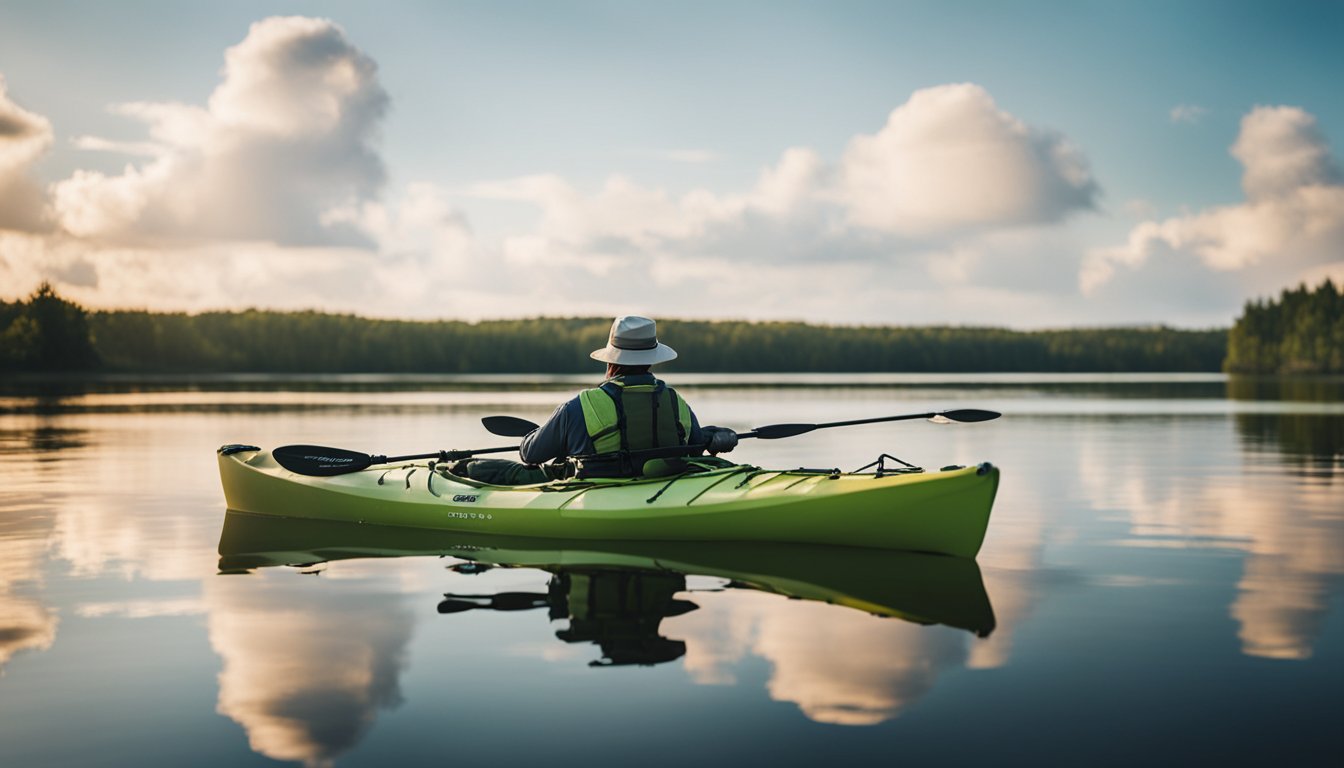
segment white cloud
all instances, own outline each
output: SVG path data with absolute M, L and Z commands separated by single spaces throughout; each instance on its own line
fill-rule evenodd
M 44 194 L 30 176 L 32 166 L 52 144 L 52 127 L 46 118 L 28 111 L 9 99 L 5 79 L 0 75 L 0 230 L 39 231 L 46 228 Z
M 465 256 L 472 246 L 472 233 L 464 215 L 451 205 L 442 189 L 428 182 L 417 182 L 408 185 L 399 206 L 390 206 L 380 202 L 366 202 L 359 206 L 349 206 L 331 210 L 323 218 L 324 224 L 347 223 L 357 227 L 378 244 L 382 253 L 389 256 L 429 256 L 435 254 L 450 254 L 457 259 Z
M 564 246 L 582 246 L 605 240 L 618 240 L 640 248 L 650 247 L 664 240 L 684 239 L 701 234 L 709 221 L 717 215 L 715 198 L 704 193 L 692 193 L 676 201 L 665 190 L 641 186 L 620 175 L 612 175 L 595 195 L 585 195 L 557 175 L 536 175 L 516 179 L 478 184 L 473 187 L 473 194 L 484 198 L 523 201 L 537 205 L 543 215 L 537 233 Z
M 728 206 L 755 210 L 769 216 L 780 218 L 796 213 L 804 206 L 814 202 L 820 191 L 826 189 L 831 173 L 820 156 L 813 150 L 802 147 L 794 147 L 785 151 L 776 166 L 763 169 L 755 186 L 743 201 Z
M 1174 260 L 1192 258 L 1211 271 L 1241 272 L 1247 285 L 1273 290 L 1338 259 L 1344 250 L 1344 189 L 1338 168 L 1311 114 L 1294 107 L 1258 107 L 1243 117 L 1240 134 L 1230 151 L 1244 168 L 1242 184 L 1246 200 L 1241 204 L 1215 207 L 1182 216 L 1140 222 L 1131 231 L 1125 245 L 1091 250 L 1079 275 L 1083 293 L 1094 294 L 1115 277 L 1119 269 L 1140 270 L 1155 259 Z
M 185 104 L 140 102 L 118 105 L 114 111 L 147 124 L 152 143 L 130 147 L 155 152 L 155 159 L 112 176 L 84 170 L 53 186 L 53 203 L 61 225 L 73 235 L 103 243 L 164 246 L 227 240 L 268 241 L 288 245 L 357 244 L 361 240 L 351 229 L 323 224 L 323 214 L 335 207 L 353 205 L 376 198 L 384 178 L 383 163 L 373 147 L 377 125 L 388 104 L 373 61 L 351 44 L 337 24 L 321 19 L 277 16 L 253 24 L 245 40 L 227 51 L 223 79 L 204 108 Z M 81 146 L 127 150 L 128 146 L 83 136 Z
M 104 152 L 151 157 L 157 157 L 167 152 L 168 148 L 154 142 L 127 142 L 110 140 L 93 136 L 80 136 L 72 139 L 72 144 L 77 148 L 82 150 Z
M 864 322 L 1007 322 L 1003 303 L 1040 307 L 1048 289 L 1076 290 L 1072 280 L 1078 250 L 1061 247 L 1051 230 L 1071 211 L 1089 207 L 1096 188 L 1080 155 L 1059 136 L 1030 127 L 1000 111 L 978 86 L 952 85 L 916 92 L 877 134 L 856 136 L 838 162 L 829 162 L 811 147 L 792 147 L 760 172 L 753 186 L 734 194 L 695 189 L 677 194 L 614 174 L 595 192 L 581 190 L 559 176 L 541 175 L 477 184 L 468 191 L 477 198 L 529 202 L 540 216 L 533 232 L 504 236 L 499 249 L 503 269 L 549 270 L 544 288 L 523 302 L 532 310 L 577 313 L 579 296 L 597 300 L 598 312 L 630 303 L 632 309 L 684 315 L 828 318 Z M 967 307 L 947 296 L 949 289 L 995 302 Z M 531 275 L 514 273 L 525 285 L 533 282 Z M 914 309 L 934 312 L 921 319 Z
M 1290 107 L 1257 107 L 1243 118 L 1239 137 L 1230 150 L 1244 167 L 1242 186 L 1249 201 L 1270 200 L 1292 195 L 1303 188 L 1319 186 L 1340 186 L 1340 174 L 1324 138 L 1319 131 L 1314 117 L 1301 109 Z
M 1029 274 L 1049 280 L 1074 268 L 1066 249 L 1039 246 L 1061 216 L 1089 204 L 1095 188 L 1081 159 L 1063 140 L 1002 113 L 978 86 L 952 85 L 918 91 L 875 135 L 858 135 L 834 162 L 804 145 L 787 149 L 745 189 L 674 191 L 614 173 L 596 190 L 583 190 L 561 176 L 541 174 L 465 186 L 474 205 L 496 200 L 527 203 L 538 211 L 537 223 L 478 237 L 440 184 L 414 183 L 382 199 L 382 164 L 372 145 L 386 101 L 373 65 L 331 21 L 274 17 L 254 24 L 245 40 L 227 52 L 222 81 L 203 106 L 143 101 L 114 105 L 113 112 L 147 125 L 146 140 L 125 142 L 84 135 L 72 141 L 79 149 L 125 153 L 134 161 L 117 175 L 82 170 L 53 185 L 53 203 L 63 230 L 47 235 L 0 234 L 0 277 L 18 293 L 44 278 L 86 305 L 198 310 L 249 305 L 286 309 L 313 308 L 408 317 L 599 313 L 640 310 L 682 316 L 819 318 L 863 322 L 922 321 L 917 312 L 933 310 L 931 321 L 1004 322 L 991 305 L 964 307 L 945 292 L 1011 300 L 1003 289 Z M 669 160 L 700 163 L 718 158 L 706 150 L 664 151 Z M 945 209 L 931 215 L 926 207 L 929 178 L 938 180 Z M 1009 185 L 1016 189 L 1011 205 L 999 198 Z M 960 199 L 969 187 L 978 205 Z
M 856 136 L 842 157 L 837 193 L 853 225 L 904 236 L 927 236 L 964 230 L 1057 222 L 1073 211 L 1092 208 L 1097 189 L 1081 153 L 1059 134 L 1030 127 L 999 109 L 987 91 L 972 83 L 922 89 L 891 113 L 885 126 L 877 134 Z
M 52 140 L 51 126 L 47 119 L 24 109 L 8 98 L 6 81 L 0 76 L 0 173 L 24 169 L 46 151 Z
M 1082 155 L 1058 134 L 1030 127 L 997 108 L 989 94 L 977 85 L 944 85 L 919 91 L 892 112 L 886 125 L 875 134 L 854 136 L 837 164 L 830 165 L 813 149 L 798 146 L 785 151 L 776 165 L 763 169 L 754 188 L 737 195 L 720 195 L 700 188 L 675 198 L 662 189 L 642 186 L 622 176 L 612 176 L 596 194 L 586 195 L 557 176 L 535 176 L 477 185 L 472 191 L 479 196 L 533 202 L 543 213 L 538 235 L 574 247 L 614 240 L 641 250 L 658 246 L 705 250 L 713 239 L 737 242 L 733 229 L 746 229 L 757 240 L 781 233 L 792 239 L 800 218 L 816 234 L 855 241 L 894 236 L 899 240 L 948 240 L 976 231 L 1054 224 L 1073 211 L 1090 208 L 1097 191 Z M 846 250 L 828 243 L 832 256 Z M 735 253 L 734 258 L 753 258 L 751 253 Z
M 1169 113 L 1169 119 L 1174 123 L 1196 124 L 1201 121 L 1208 112 L 1206 108 L 1199 105 L 1191 104 L 1178 104 L 1171 109 Z
M 1127 302 L 1089 303 L 1080 296 L 1075 278 L 1086 243 L 1097 241 L 1094 219 L 1061 220 L 1092 207 L 1098 189 L 1081 154 L 1063 137 L 1003 112 L 979 85 L 944 85 L 917 91 L 874 133 L 857 135 L 831 159 L 806 145 L 787 148 L 744 188 L 679 190 L 614 173 L 593 190 L 551 173 L 464 185 L 454 194 L 440 183 L 414 183 L 384 195 L 375 135 L 387 102 L 373 63 L 331 21 L 278 17 L 258 22 L 227 55 L 221 83 L 200 105 L 143 101 L 117 104 L 112 111 L 146 125 L 144 141 L 115 141 L 83 135 L 70 142 L 79 149 L 123 153 L 132 162 L 119 174 L 79 170 L 53 186 L 52 204 L 63 229 L 43 234 L 0 231 L 0 278 L 10 298 L 49 278 L 66 294 L 91 306 L 200 310 L 248 305 L 282 309 L 316 308 L 397 317 L 484 317 L 641 311 L 680 316 L 784 318 L 847 322 L 1046 324 L 1172 319 L 1169 314 L 1145 314 Z M 510 209 L 515 223 L 475 233 L 457 197 L 473 212 Z M 41 128 L 24 157 L 35 158 L 50 142 L 51 129 L 42 117 L 21 113 Z M 669 161 L 708 162 L 718 156 L 697 149 L 661 151 Z M 1088 262 L 1093 275 L 1128 262 L 1119 257 Z M 518 201 L 537 211 L 534 225 L 516 224 Z M 1265 179 L 1296 178 L 1302 168 L 1290 164 Z
M 0 96 L 0 292 L 13 299 L 46 278 L 86 305 L 198 310 L 249 305 L 283 309 L 312 308 L 406 317 L 479 317 L 643 311 L 682 316 L 810 319 L 831 322 L 950 322 L 1025 325 L 1128 322 L 1225 323 L 1247 297 L 1301 279 L 1344 274 L 1344 182 L 1311 115 L 1297 108 L 1265 107 L 1248 114 L 1232 153 L 1244 167 L 1245 201 L 1163 219 L 1141 198 L 1122 205 L 1115 219 L 1073 216 L 1094 208 L 1100 192 L 1083 155 L 1065 136 L 1003 111 L 981 85 L 949 83 L 916 91 L 870 133 L 858 132 L 831 157 L 809 146 L 792 146 L 738 189 L 680 189 L 614 172 L 595 188 L 549 173 L 472 184 L 441 179 L 385 192 L 376 136 L 388 102 L 373 62 L 330 20 L 270 17 L 253 25 L 244 40 L 227 51 L 219 85 L 195 104 L 136 101 L 112 106 L 115 113 L 145 125 L 144 139 L 125 142 L 78 134 L 62 147 L 123 154 L 130 163 L 119 173 L 77 170 L 44 192 L 30 179 L 33 166 L 53 144 L 51 123 Z M 702 164 L 724 159 L 708 149 L 631 150 L 678 163 Z M 1184 103 L 1170 111 L 1174 122 L 1199 120 L 1204 108 Z M 536 211 L 535 224 L 517 224 L 519 205 Z

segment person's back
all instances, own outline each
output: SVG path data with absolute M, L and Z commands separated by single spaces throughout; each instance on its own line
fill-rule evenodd
M 474 479 L 497 484 L 537 483 L 570 475 L 576 463 L 584 477 L 627 477 L 643 474 L 646 461 L 661 452 L 671 455 L 689 455 L 675 449 L 685 446 L 704 446 L 712 453 L 729 452 L 736 444 L 736 435 L 731 430 L 714 427 L 701 428 L 692 409 L 676 391 L 649 373 L 650 366 L 677 358 L 676 352 L 657 340 L 654 320 L 629 315 L 614 320 L 607 346 L 592 353 L 591 358 L 607 363 L 607 378 L 598 387 L 587 389 L 557 408 L 546 423 L 523 438 L 519 452 L 526 465 L 500 460 L 480 460 L 463 463 L 455 470 Z
M 583 476 L 617 477 L 638 475 L 642 472 L 642 457 L 654 449 L 700 444 L 705 439 L 692 411 L 678 393 L 648 372 L 647 366 L 625 366 L 609 365 L 608 378 L 599 386 L 582 392 L 559 409 L 546 426 L 526 437 L 520 449 L 524 461 L 533 464 L 564 458 L 578 458 Z M 563 432 L 560 441 L 551 436 L 553 432 Z

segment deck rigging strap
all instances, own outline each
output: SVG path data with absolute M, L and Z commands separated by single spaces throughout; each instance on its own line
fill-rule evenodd
M 677 481 L 691 474 L 699 474 L 686 471 L 672 477 L 666 484 L 650 497 L 646 499 L 646 503 L 652 503 L 657 499 Z
M 875 478 L 880 478 L 887 475 L 923 473 L 923 469 L 890 454 L 883 453 L 875 460 L 857 469 L 852 474 L 858 474 L 869 468 L 876 467 Z M 897 467 L 889 467 L 885 465 L 886 460 L 891 460 L 903 466 Z
M 726 473 L 719 479 L 705 487 L 686 502 L 685 506 L 689 506 L 710 490 L 719 485 L 736 474 L 743 472 L 751 473 L 759 468 L 746 465 L 742 465 Z

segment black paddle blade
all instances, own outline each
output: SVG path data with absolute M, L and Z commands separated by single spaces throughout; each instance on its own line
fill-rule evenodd
M 307 445 L 289 445 L 273 449 L 271 453 L 274 459 L 285 469 L 298 474 L 321 477 L 339 475 L 361 470 L 371 465 L 374 458 L 369 455 L 337 448 Z
M 786 438 L 807 433 L 818 429 L 818 424 L 777 424 L 754 428 L 752 432 L 757 438 L 769 440 Z
M 951 421 L 962 422 L 981 422 L 999 418 L 1002 414 L 993 411 L 977 409 L 957 409 L 943 412 L 940 415 Z
M 482 418 L 482 423 L 487 430 L 493 434 L 508 437 L 522 437 L 539 428 L 539 425 L 527 420 L 510 416 L 491 416 Z

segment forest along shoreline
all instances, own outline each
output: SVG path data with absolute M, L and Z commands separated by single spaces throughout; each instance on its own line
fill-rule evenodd
M 605 341 L 611 318 L 537 318 L 473 322 L 382 320 L 347 314 L 263 311 L 163 313 L 134 310 L 90 311 L 58 295 L 47 283 L 23 301 L 0 303 L 0 372 L 81 371 L 119 373 L 586 373 L 587 352 Z M 660 320 L 662 335 L 677 339 L 682 365 L 668 365 L 684 372 L 893 372 L 1097 372 L 1208 372 L 1314 374 L 1344 373 L 1344 297 L 1329 280 L 1317 288 L 1286 289 L 1279 299 L 1250 301 L 1231 329 L 1186 330 L 1160 326 L 1019 331 L 988 327 L 827 326 L 796 322 Z

